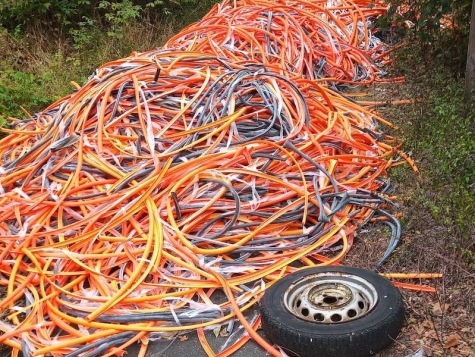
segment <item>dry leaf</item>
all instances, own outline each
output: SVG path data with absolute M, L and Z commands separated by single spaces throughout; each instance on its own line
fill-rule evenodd
M 220 331 L 219 335 L 222 337 L 226 337 L 230 335 L 229 334 L 226 328 L 224 328 Z
M 450 304 L 446 303 L 442 305 L 438 302 L 434 304 L 430 304 L 432 305 L 432 310 L 435 315 L 441 315 L 446 312 L 450 309 Z
M 165 333 L 161 334 L 161 337 L 167 339 L 171 339 L 176 337 L 177 333 L 175 332 L 163 332 Z
M 432 312 L 437 315 L 441 314 L 442 313 L 442 309 L 440 303 L 438 302 L 434 304 L 430 304 L 432 305 Z
M 188 340 L 188 336 L 186 335 L 182 335 L 178 336 L 178 337 L 181 342 L 187 341 Z
M 472 355 L 473 351 L 472 348 L 469 346 L 465 345 L 465 347 L 464 345 L 460 351 L 459 351 L 462 356 L 474 356 Z
M 456 346 L 459 342 L 460 340 L 460 336 L 456 334 L 455 334 L 448 336 L 444 345 L 443 348 L 446 349 Z
M 219 326 L 215 328 L 214 327 L 213 332 L 216 338 L 219 336 L 221 328 L 221 326 Z
M 415 332 L 419 334 L 420 336 L 424 331 L 424 326 L 420 325 L 422 324 L 420 324 L 414 325 L 414 328 Z
M 424 320 L 421 324 L 421 326 L 422 326 L 429 329 L 433 329 L 434 327 L 433 323 L 432 322 L 428 320 Z
M 424 347 L 423 349 L 426 356 L 428 357 L 432 357 L 433 355 L 433 351 L 432 349 L 428 347 Z

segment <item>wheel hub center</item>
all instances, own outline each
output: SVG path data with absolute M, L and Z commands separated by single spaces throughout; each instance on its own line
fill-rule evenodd
M 325 310 L 331 310 L 341 308 L 349 304 L 353 299 L 353 294 L 350 288 L 344 284 L 336 283 L 324 283 L 316 286 L 311 289 L 308 294 L 308 301 L 317 308 Z

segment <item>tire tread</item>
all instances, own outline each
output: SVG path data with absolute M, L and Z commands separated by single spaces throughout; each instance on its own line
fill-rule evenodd
M 267 306 L 265 298 L 261 302 L 262 327 L 265 334 L 270 341 L 282 347 L 288 352 L 301 357 L 367 357 L 379 352 L 393 342 L 397 337 L 402 327 L 404 320 L 404 306 L 400 292 L 394 286 L 395 302 L 392 308 L 392 313 L 388 314 L 385 318 L 369 328 L 357 329 L 352 333 L 338 334 L 318 334 L 318 328 L 315 333 L 311 334 L 306 331 L 301 331 L 290 325 L 285 325 L 276 319 L 271 306 Z

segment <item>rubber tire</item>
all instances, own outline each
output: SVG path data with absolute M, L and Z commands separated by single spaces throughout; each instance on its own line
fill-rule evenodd
M 329 266 L 304 269 L 280 279 L 269 288 L 261 301 L 262 327 L 267 338 L 273 343 L 282 347 L 286 353 L 293 354 L 303 357 L 367 357 L 379 352 L 392 343 L 400 333 L 404 320 L 404 306 L 401 294 L 393 284 L 385 278 L 371 271 L 352 267 L 335 267 Z M 365 279 L 374 286 L 378 294 L 379 299 L 375 307 L 366 315 L 358 319 L 347 322 L 335 324 L 324 324 L 305 321 L 294 316 L 283 306 L 283 297 L 286 290 L 291 284 L 305 276 L 323 272 L 339 272 L 355 275 Z

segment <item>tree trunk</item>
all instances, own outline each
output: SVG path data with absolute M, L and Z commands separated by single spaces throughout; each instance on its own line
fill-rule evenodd
M 473 102 L 475 83 L 475 0 L 472 0 L 472 5 L 470 26 L 469 41 L 466 69 L 465 86 L 465 91 L 466 101 L 468 106 Z

